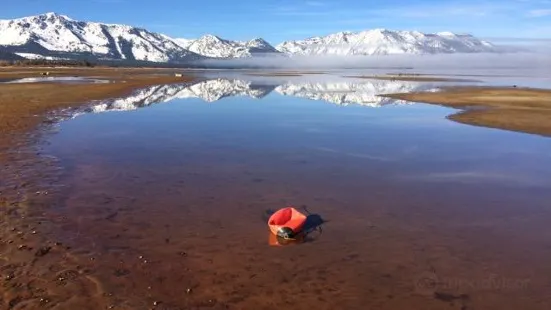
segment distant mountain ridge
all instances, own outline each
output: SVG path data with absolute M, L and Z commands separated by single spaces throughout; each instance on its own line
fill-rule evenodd
M 395 31 L 384 29 L 375 29 L 359 32 L 341 32 L 321 37 L 313 37 L 305 40 L 287 41 L 275 46 L 278 51 L 291 55 L 337 55 L 341 56 L 362 55 L 416 54 L 461 53 L 495 52 L 499 50 L 492 44 L 469 35 L 460 35 L 449 32 L 442 32 L 434 34 L 428 34 L 415 31 Z
M 0 52 L 19 55 L 26 58 L 43 59 L 87 59 L 166 63 L 192 63 L 198 60 L 214 58 L 245 58 L 268 54 L 287 55 L 339 55 L 343 56 L 356 55 L 421 54 L 496 52 L 497 48 L 492 44 L 469 35 L 459 35 L 448 32 L 426 34 L 416 31 L 394 31 L 383 29 L 377 29 L 360 32 L 341 32 L 321 37 L 315 37 L 303 40 L 283 42 L 275 47 L 260 37 L 249 41 L 232 41 L 213 35 L 206 35 L 198 39 L 177 39 L 141 28 L 124 25 L 81 21 L 74 20 L 67 16 L 51 12 L 39 15 L 7 20 L 0 20 Z
M 206 35 L 196 40 L 190 39 L 174 39 L 174 41 L 182 47 L 197 54 L 209 57 L 220 58 L 235 58 L 252 57 L 256 55 L 268 53 L 280 53 L 276 49 L 262 38 L 257 38 L 246 42 L 240 41 L 234 41 L 223 39 L 217 36 L 211 35 Z

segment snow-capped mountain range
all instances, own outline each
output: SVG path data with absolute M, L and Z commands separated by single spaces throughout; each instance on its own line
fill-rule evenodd
M 322 37 L 315 37 L 304 40 L 283 42 L 275 47 L 261 38 L 248 41 L 231 41 L 212 35 L 206 35 L 198 39 L 178 39 L 132 26 L 80 21 L 74 20 L 67 16 L 54 13 L 45 14 L 9 20 L 0 20 L 0 52 L 16 54 L 26 58 L 88 58 L 112 60 L 133 60 L 154 62 L 187 63 L 200 59 L 213 58 L 236 58 L 251 57 L 263 54 L 292 55 L 343 55 L 420 54 L 495 52 L 499 50 L 492 44 L 469 35 L 458 35 L 451 33 L 426 34 L 415 31 L 396 31 L 377 29 L 354 33 L 350 32 L 342 32 Z
M 315 37 L 304 40 L 283 42 L 275 47 L 281 52 L 293 55 L 340 55 L 344 56 L 357 55 L 378 55 L 401 54 L 422 54 L 457 53 L 497 52 L 497 48 L 489 42 L 480 40 L 470 35 L 459 35 L 448 32 L 433 34 L 427 34 L 416 31 L 394 31 L 383 29 L 376 29 L 360 32 L 342 32 L 322 37 Z
M 286 83 L 282 85 L 274 85 L 258 84 L 247 80 L 218 78 L 195 83 L 155 86 L 142 89 L 127 97 L 103 101 L 91 107 L 89 111 L 95 113 L 109 111 L 127 111 L 149 106 L 155 104 L 167 102 L 177 99 L 185 99 L 196 98 L 209 103 L 217 101 L 227 97 L 243 96 L 260 99 L 274 91 L 280 95 L 297 97 L 326 102 L 344 106 L 355 104 L 368 107 L 379 107 L 391 104 L 411 104 L 407 102 L 391 99 L 377 95 L 385 94 L 418 91 L 433 91 L 437 89 L 434 85 L 400 81 L 382 81 L 338 82 Z
M 0 44 L 9 52 L 47 56 L 57 56 L 63 58 L 79 56 L 93 56 L 99 58 L 135 60 L 158 62 L 165 62 L 178 61 L 196 57 L 199 55 L 182 48 L 168 37 L 139 28 L 124 25 L 106 24 L 91 22 L 83 22 L 74 20 L 66 16 L 53 13 L 10 20 L 0 20 Z

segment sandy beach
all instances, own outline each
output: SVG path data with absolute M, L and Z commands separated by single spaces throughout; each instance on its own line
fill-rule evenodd
M 384 95 L 386 97 L 416 102 L 422 102 L 450 107 L 462 110 L 461 112 L 451 115 L 450 119 L 465 124 L 509 130 L 520 132 L 551 136 L 551 94 L 551 90 L 542 89 L 507 87 L 445 87 L 442 91 Z

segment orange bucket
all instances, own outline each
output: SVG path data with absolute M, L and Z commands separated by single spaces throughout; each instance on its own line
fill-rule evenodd
M 293 207 L 287 207 L 279 210 L 270 216 L 268 223 L 270 230 L 274 235 L 283 237 L 287 239 L 293 237 L 289 236 L 291 232 L 293 236 L 301 232 L 302 229 L 306 221 L 306 216 Z M 286 234 L 287 231 L 289 234 Z

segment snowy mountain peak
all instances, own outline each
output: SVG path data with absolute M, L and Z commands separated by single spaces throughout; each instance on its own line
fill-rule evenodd
M 255 42 L 263 44 L 270 44 L 267 41 L 262 38 L 258 37 L 260 38 L 255 38 L 249 41 L 250 42 Z
M 248 47 L 249 46 L 260 47 L 266 47 L 275 50 L 275 49 L 272 45 L 262 38 L 256 38 L 247 42 Z
M 226 41 L 215 35 L 209 34 L 207 34 L 198 39 L 198 41 Z
M 28 17 L 26 18 L 34 19 L 38 19 L 48 21 L 53 21 L 62 20 L 60 21 L 67 20 L 72 20 L 71 18 L 66 15 L 59 14 L 55 12 L 48 12 L 46 13 L 34 16 Z
M 276 49 L 262 38 L 257 38 L 247 42 L 226 40 L 214 35 L 209 34 L 203 36 L 196 40 L 190 39 L 174 39 L 173 41 L 182 47 L 193 52 L 207 57 L 224 58 L 233 58 L 250 57 L 260 53 L 279 53 Z
M 391 31 L 385 28 L 374 28 L 376 29 L 368 30 L 369 31 L 370 31 L 374 33 L 387 33 L 391 32 Z M 354 33 L 350 33 L 348 34 L 352 34 Z
M 436 35 L 446 37 L 454 37 L 457 35 L 451 32 L 439 32 L 437 33 L 436 34 Z
M 417 31 L 397 31 L 380 28 L 357 32 L 341 32 L 321 37 L 315 37 L 303 40 L 285 42 L 275 47 L 281 52 L 292 55 L 339 55 L 343 56 L 356 55 L 377 55 L 400 54 L 422 54 L 457 53 L 496 52 L 496 48 L 488 42 L 480 40 L 470 35 L 459 35 L 449 32 L 445 32 L 434 34 L 427 34 Z

